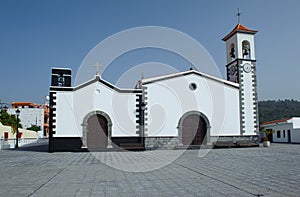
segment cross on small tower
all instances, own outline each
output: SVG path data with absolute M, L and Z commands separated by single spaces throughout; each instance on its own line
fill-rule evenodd
M 142 72 L 141 79 L 144 79 L 144 72 Z
M 99 68 L 101 65 L 100 66 L 98 60 L 95 65 L 93 65 L 96 69 L 96 76 L 100 76 L 99 72 Z
M 238 20 L 238 24 L 240 24 L 240 18 L 241 14 L 244 14 L 240 12 L 239 8 L 237 8 L 237 12 L 235 16 L 237 16 Z

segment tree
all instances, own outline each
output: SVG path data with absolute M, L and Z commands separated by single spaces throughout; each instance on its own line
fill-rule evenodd
M 296 100 L 289 100 L 285 99 L 287 100 L 273 100 L 263 101 L 259 101 L 258 106 L 259 116 L 259 120 L 260 122 L 264 122 L 281 119 L 295 117 L 299 117 L 300 115 L 300 102 Z
M 273 138 L 271 137 L 272 135 L 272 134 L 276 131 L 272 129 L 268 129 L 262 128 L 260 130 L 261 133 L 264 133 L 265 136 L 262 138 L 262 141 L 271 141 L 269 140 Z
M 13 129 L 13 133 L 16 133 L 17 119 L 18 118 L 14 115 L 9 115 L 5 110 L 1 110 L 0 113 L 0 122 L 4 125 L 9 126 Z M 18 119 L 18 128 L 22 128 L 22 125 L 20 123 L 20 119 Z
M 30 126 L 32 127 L 27 128 L 27 130 L 31 130 L 36 132 L 39 131 L 40 131 L 40 126 L 34 125 Z

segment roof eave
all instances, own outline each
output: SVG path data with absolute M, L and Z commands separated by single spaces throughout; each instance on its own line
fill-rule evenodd
M 244 33 L 251 34 L 253 35 L 257 33 L 259 31 L 253 30 L 251 30 L 247 28 L 239 23 L 239 24 L 236 25 L 230 33 L 225 36 L 225 37 L 221 40 L 226 41 L 235 34 L 238 33 Z
M 246 30 L 236 30 L 232 32 L 227 35 L 223 38 L 222 37 L 222 41 L 226 41 L 234 35 L 234 34 L 239 33 L 245 33 L 254 35 L 259 31 L 253 30 L 248 31 Z
M 198 71 L 193 70 L 189 70 L 187 71 L 186 71 L 178 73 L 166 75 L 162 77 L 155 77 L 147 79 L 144 79 L 141 81 L 143 86 L 144 85 L 145 85 L 153 83 L 170 79 L 175 78 L 192 74 L 195 74 L 204 77 L 204 78 L 219 82 L 220 83 L 222 83 L 228 86 L 234 87 L 235 88 L 239 88 L 239 84 L 235 83 L 219 78 L 209 75 L 202 73 Z

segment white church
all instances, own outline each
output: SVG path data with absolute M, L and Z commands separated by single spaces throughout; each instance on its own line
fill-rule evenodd
M 88 150 L 141 149 L 141 150 L 167 148 L 196 147 L 203 145 L 212 145 L 219 141 L 256 141 L 258 134 L 258 124 L 256 63 L 254 41 L 254 36 L 257 31 L 251 30 L 238 23 L 231 32 L 222 39 L 226 43 L 227 71 L 227 80 L 193 70 L 149 78 L 141 78 L 134 89 L 121 89 L 106 81 L 97 73 L 94 78 L 75 87 L 71 87 L 71 70 L 63 68 L 52 68 L 50 93 L 49 152 L 57 151 Z

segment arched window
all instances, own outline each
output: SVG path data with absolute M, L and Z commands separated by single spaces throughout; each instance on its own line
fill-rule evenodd
M 232 60 L 236 58 L 235 51 L 235 45 L 232 43 L 230 46 L 230 53 L 229 54 Z
M 243 58 L 246 59 L 250 59 L 251 58 L 250 55 L 250 43 L 248 41 L 244 41 L 242 42 L 242 46 Z

